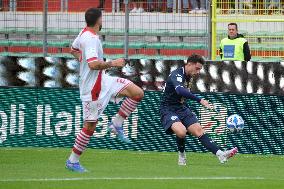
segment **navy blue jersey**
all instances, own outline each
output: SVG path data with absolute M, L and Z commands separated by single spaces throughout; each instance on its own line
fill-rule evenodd
M 171 73 L 166 81 L 165 86 L 161 99 L 161 107 L 170 106 L 176 106 L 185 105 L 185 98 L 182 96 L 178 94 L 177 95 L 176 89 L 178 86 L 186 88 L 190 88 L 192 84 L 192 80 L 194 80 L 190 77 L 187 77 L 185 73 L 184 67 L 181 67 L 177 69 L 171 72 Z

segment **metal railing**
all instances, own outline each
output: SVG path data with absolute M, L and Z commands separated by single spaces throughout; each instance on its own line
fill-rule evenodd
M 227 36 L 227 24 L 233 22 L 237 23 L 239 27 L 239 33 L 243 34 L 248 41 L 251 51 L 253 57 L 271 57 L 283 59 L 284 55 L 284 29 L 283 8 L 284 2 L 279 0 L 267 1 L 269 0 L 258 0 L 254 1 L 250 0 L 213 0 L 212 3 L 212 59 L 218 58 L 218 50 L 221 39 Z
M 103 11 L 103 30 L 101 34 L 106 54 L 111 55 L 118 55 L 147 56 L 158 57 L 169 56 L 179 58 L 185 57 L 192 52 L 197 52 L 207 57 L 209 53 L 208 47 L 209 41 L 208 28 L 209 18 L 206 10 L 194 12 L 190 12 L 190 6 L 185 8 L 181 0 L 173 1 L 173 6 L 167 4 L 167 0 L 155 0 L 143 3 L 137 3 L 125 0 L 124 1 L 114 0 L 104 2 Z M 77 2 L 65 0 L 45 0 L 42 4 L 37 4 L 38 0 L 32 0 L 27 3 L 18 2 L 15 11 L 9 11 L 7 7 L 0 13 L 1 40 L 7 40 L 11 45 L 2 50 L 7 52 L 14 51 L 35 53 L 40 51 L 45 55 L 53 53 L 68 53 L 68 45 L 85 25 L 84 20 L 84 12 L 87 8 L 99 6 L 100 1 L 81 0 Z M 18 44 L 14 41 L 31 42 L 26 47 L 16 48 Z M 39 42 L 42 46 L 33 46 L 34 42 Z M 129 9 L 128 13 L 125 9 Z
M 0 12 L 0 52 L 5 53 L 26 52 L 28 56 L 41 53 L 45 56 L 52 54 L 65 56 L 69 51 L 70 43 L 84 26 L 84 13 L 87 8 L 94 7 L 100 7 L 103 11 L 103 29 L 101 34 L 106 56 L 112 58 L 119 56 L 150 59 L 184 59 L 191 53 L 198 53 L 208 58 L 216 59 L 218 54 L 217 50 L 220 40 L 226 36 L 226 27 L 229 22 L 235 22 L 239 24 L 240 32 L 244 34 L 252 48 L 252 54 L 255 61 L 257 57 L 267 57 L 284 58 L 283 42 L 284 38 L 284 27 L 282 11 L 283 1 L 271 4 L 265 1 L 235 0 L 215 0 L 211 1 L 205 0 L 199 0 L 203 3 L 198 4 L 196 0 L 144 0 L 139 1 L 123 0 L 102 1 L 86 0 L 77 1 L 59 0 L 47 0 L 13 1 L 2 1 L 2 8 Z

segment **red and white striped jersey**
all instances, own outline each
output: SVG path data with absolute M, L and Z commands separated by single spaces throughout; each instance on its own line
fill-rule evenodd
M 95 60 L 103 60 L 103 50 L 101 42 L 98 35 L 92 31 L 86 28 L 81 31 L 72 44 L 71 49 L 80 53 L 81 57 L 80 58 L 80 71 L 79 73 L 80 77 L 79 81 L 80 97 L 82 101 L 95 101 L 100 99 L 104 96 L 107 91 L 104 92 L 103 87 L 103 75 L 105 74 L 104 70 L 91 70 L 87 64 Z

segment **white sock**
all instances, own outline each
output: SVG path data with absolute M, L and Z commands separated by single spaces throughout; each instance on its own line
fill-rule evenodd
M 70 155 L 69 159 L 71 163 L 75 163 L 79 162 L 79 157 L 81 157 L 72 151 L 71 155 Z
M 126 118 L 124 118 L 118 114 L 116 114 L 116 115 L 112 121 L 115 127 L 121 127 L 125 119 Z
M 216 156 L 219 156 L 224 154 L 225 153 L 221 150 L 219 150 L 216 152 Z
M 179 156 L 185 157 L 186 155 L 186 153 L 184 152 L 179 152 Z

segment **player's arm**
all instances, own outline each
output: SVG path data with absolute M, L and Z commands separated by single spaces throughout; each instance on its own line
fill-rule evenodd
M 71 48 L 70 52 L 75 58 L 79 60 L 81 55 L 80 53 L 79 46 L 79 38 L 77 37 L 73 42 L 71 46 Z
M 219 53 L 221 60 L 223 56 L 222 44 L 222 41 L 221 41 L 219 49 Z
M 200 103 L 201 102 L 201 98 L 198 97 L 192 93 L 187 89 L 182 86 L 177 86 L 175 89 L 178 95 L 180 95 L 184 97 L 185 98 L 193 100 Z
M 117 59 L 112 61 L 107 62 L 98 59 L 98 53 L 101 47 L 101 43 L 99 39 L 97 37 L 94 37 L 90 38 L 84 43 L 86 60 L 90 69 L 95 70 L 102 70 L 107 69 L 113 67 L 123 67 L 125 64 L 125 60 L 122 58 Z
M 177 94 L 183 96 L 184 98 L 193 100 L 197 102 L 198 102 L 204 106 L 208 108 L 211 108 L 209 102 L 207 100 L 203 99 L 200 98 L 193 94 L 192 92 L 185 88 L 183 84 L 181 75 L 177 74 L 172 74 L 170 77 L 172 82 L 175 87 L 175 92 L 176 90 Z
M 89 68 L 93 70 L 100 70 L 107 69 L 113 67 L 123 67 L 125 64 L 125 60 L 123 58 L 119 58 L 121 59 L 117 59 L 112 61 L 107 62 L 98 60 L 94 60 L 89 62 L 90 61 L 87 61 L 88 63 Z
M 210 104 L 207 100 L 203 99 L 202 99 L 198 97 L 192 93 L 187 89 L 182 86 L 177 86 L 176 89 L 177 94 L 178 94 L 184 97 L 185 98 L 193 100 L 200 103 L 201 104 L 206 107 L 210 109 L 212 109 L 212 108 Z
M 250 49 L 247 41 L 246 41 L 243 46 L 243 50 L 244 56 L 245 61 L 250 61 L 251 57 Z
M 79 60 L 81 55 L 79 51 L 76 51 L 72 49 L 72 46 L 71 49 L 70 53 L 78 60 Z
M 220 46 L 219 51 L 219 53 L 221 60 L 223 56 L 222 48 Z

